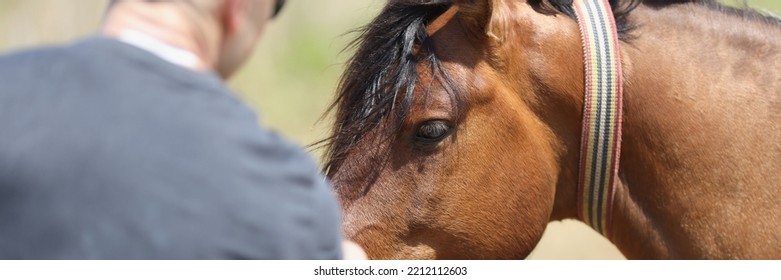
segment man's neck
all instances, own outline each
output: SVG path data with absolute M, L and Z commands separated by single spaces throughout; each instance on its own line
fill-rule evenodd
M 170 63 L 194 70 L 198 71 L 203 69 L 203 63 L 199 57 L 190 51 L 173 46 L 141 32 L 130 29 L 121 31 L 117 39 L 123 42 L 147 51 Z
M 146 50 L 168 61 L 196 71 L 208 71 L 213 69 L 217 56 L 219 33 L 215 28 L 209 28 L 209 22 L 198 23 L 195 19 L 199 17 L 198 13 L 180 3 L 151 3 L 140 1 L 119 2 L 108 13 L 102 31 L 103 36 L 111 37 Z M 144 5 L 159 5 L 152 9 Z

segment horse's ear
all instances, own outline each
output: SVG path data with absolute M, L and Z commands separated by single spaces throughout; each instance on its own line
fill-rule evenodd
M 411 4 L 428 5 L 447 4 L 455 2 L 452 0 L 389 0 L 389 2 L 394 3 L 406 3 Z
M 488 32 L 493 9 L 493 0 L 453 0 L 459 9 L 459 16 L 462 22 L 467 29 L 484 33 Z
M 493 11 L 493 0 L 388 0 L 392 3 L 411 3 L 423 5 L 453 4 L 457 6 L 459 10 L 459 17 L 462 23 L 467 30 L 471 30 L 478 34 L 491 35 L 490 24 Z

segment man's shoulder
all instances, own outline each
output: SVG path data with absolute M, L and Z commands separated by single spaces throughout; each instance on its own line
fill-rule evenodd
M 0 62 L 6 63 L 15 62 L 28 62 L 33 59 L 43 56 L 50 56 L 62 51 L 66 47 L 62 45 L 51 45 L 49 46 L 41 46 L 10 51 L 5 53 L 0 54 Z
M 14 51 L 0 55 L 0 79 L 11 80 L 22 75 L 29 74 L 28 72 L 39 72 L 47 67 L 60 62 L 64 57 L 64 46 L 48 46 L 44 47 L 39 47 Z
M 65 61 L 84 54 L 79 54 L 78 50 L 84 49 L 84 45 L 95 45 L 94 43 L 101 40 L 96 37 L 89 37 L 68 43 L 44 45 L 23 48 L 0 54 L 0 69 L 4 68 L 8 68 L 36 66 L 50 66 L 54 63 Z M 93 52 L 93 50 L 84 50 L 85 53 Z
M 111 38 L 96 36 L 91 36 L 66 44 L 31 48 L 0 55 L 0 73 L 5 74 L 0 79 L 9 80 L 20 78 L 26 80 L 31 78 L 52 80 L 82 78 L 91 83 L 109 82 L 113 83 L 117 80 L 135 81 L 134 87 L 155 86 L 154 82 L 175 83 L 198 90 L 203 90 L 207 89 L 212 91 L 229 92 L 222 81 L 213 73 L 203 73 L 191 71 L 165 61 L 146 51 Z M 141 83 L 138 78 L 150 78 L 155 80 L 151 83 Z
M 0 55 L 0 80 L 5 85 L 12 85 L 11 89 L 6 89 L 4 93 L 11 91 L 21 91 L 29 88 L 31 84 L 48 85 L 64 81 L 70 81 L 87 85 L 91 85 L 103 78 L 95 73 L 110 75 L 108 70 L 117 58 L 106 51 L 112 47 L 101 40 L 91 37 L 66 44 L 39 46 L 18 50 Z M 51 88 L 45 87 L 40 90 L 50 92 Z M 79 78 L 86 78 L 82 82 Z

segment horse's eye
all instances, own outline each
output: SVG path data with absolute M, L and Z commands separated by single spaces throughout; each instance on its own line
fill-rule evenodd
M 448 122 L 441 120 L 436 120 L 432 121 L 428 121 L 422 124 L 418 129 L 415 135 L 414 140 L 418 142 L 427 143 L 434 143 L 438 142 L 442 140 L 449 135 L 452 130 L 451 126 Z

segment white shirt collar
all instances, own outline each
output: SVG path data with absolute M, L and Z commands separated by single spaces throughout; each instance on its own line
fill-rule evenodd
M 155 55 L 168 62 L 188 68 L 195 69 L 200 65 L 200 60 L 194 53 L 184 49 L 173 46 L 149 35 L 133 30 L 124 30 L 119 35 L 117 39 L 120 41 L 147 51 Z

